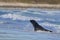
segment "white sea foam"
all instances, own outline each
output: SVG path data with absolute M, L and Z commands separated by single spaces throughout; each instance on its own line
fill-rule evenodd
M 35 17 L 29 17 L 20 15 L 14 14 L 12 14 L 8 13 L 10 14 L 5 14 L 0 16 L 0 17 L 5 18 L 11 18 L 13 20 L 32 20 L 30 19 L 38 20 L 42 20 L 42 19 Z

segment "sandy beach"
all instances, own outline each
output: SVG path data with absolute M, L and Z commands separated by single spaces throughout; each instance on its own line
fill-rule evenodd
M 21 3 L 10 3 L 0 2 L 0 7 L 16 7 L 20 8 L 18 7 L 25 8 L 55 8 L 60 9 L 60 4 L 33 4 Z

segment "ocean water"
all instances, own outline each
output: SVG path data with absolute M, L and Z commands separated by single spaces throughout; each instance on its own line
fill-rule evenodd
M 0 40 L 60 40 L 60 10 L 55 10 L 57 9 L 53 10 L 39 9 L 35 8 L 21 9 L 3 9 L 5 8 L 1 9 L 0 7 Z M 52 33 L 44 32 L 35 32 L 33 26 L 30 22 L 30 20 L 36 20 L 37 21 L 39 25 L 43 26 L 44 28 L 54 31 Z

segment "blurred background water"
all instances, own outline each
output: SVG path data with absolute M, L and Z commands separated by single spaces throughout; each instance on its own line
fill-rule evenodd
M 60 40 L 60 10 L 51 10 L 41 9 L 35 8 L 37 9 L 33 8 L 21 9 L 3 9 L 5 8 L 1 9 L 0 7 L 0 40 Z M 32 20 L 32 19 L 37 21 L 39 24 L 40 25 L 47 29 L 52 30 L 54 32 L 56 33 L 54 33 L 40 32 L 34 32 L 34 29 L 31 23 L 30 24 L 30 20 Z

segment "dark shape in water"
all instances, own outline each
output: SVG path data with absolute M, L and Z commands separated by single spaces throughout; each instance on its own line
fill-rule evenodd
M 40 25 L 34 20 L 30 20 L 31 24 L 32 23 L 34 27 L 34 31 L 39 31 L 37 30 L 46 31 L 52 32 L 52 31 L 44 28 Z

